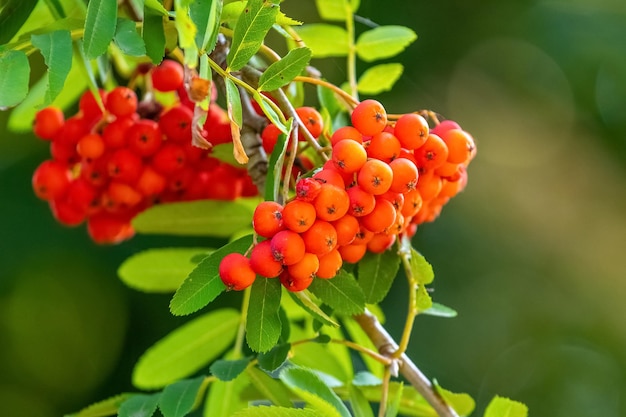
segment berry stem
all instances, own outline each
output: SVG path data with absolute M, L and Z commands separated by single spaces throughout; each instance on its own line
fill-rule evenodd
M 367 348 L 363 346 L 348 340 L 338 339 L 331 339 L 329 343 L 341 344 L 353 350 L 357 351 L 366 355 L 383 364 L 384 365 L 388 366 L 392 363 L 392 359 L 389 358 Z
M 301 82 L 322 86 L 330 89 L 347 103 L 349 107 L 354 107 L 360 102 L 355 98 L 351 96 L 351 95 L 335 85 L 327 81 L 317 78 L 306 76 L 298 76 L 294 78 L 294 81 Z
M 408 307 L 408 311 L 402 336 L 398 347 L 392 355 L 393 358 L 398 359 L 405 353 L 408 346 L 415 319 L 418 313 L 416 296 L 419 283 L 413 274 L 410 263 L 411 257 L 411 243 L 409 239 L 405 237 L 398 240 L 398 253 L 401 259 L 407 279 L 409 288 L 408 289 L 409 298 Z
M 251 291 L 251 287 L 249 287 L 244 290 L 243 295 L 241 310 L 240 322 L 233 351 L 234 358 L 232 359 L 237 359 L 243 357 L 243 349 L 242 351 L 245 335 L 246 321 L 247 317 L 247 313 L 249 308 L 249 304 Z
M 348 34 L 348 39 L 349 45 L 348 45 L 347 68 L 348 81 L 351 95 L 354 99 L 358 101 L 358 96 L 356 72 L 356 53 L 355 36 L 353 12 L 352 9 L 351 2 L 343 1 L 346 14 L 346 30 Z
M 386 366 L 384 369 L 382 384 L 381 393 L 380 403 L 379 408 L 378 417 L 385 417 L 387 410 L 387 405 L 389 394 L 389 387 L 391 375 L 391 370 L 390 366 Z

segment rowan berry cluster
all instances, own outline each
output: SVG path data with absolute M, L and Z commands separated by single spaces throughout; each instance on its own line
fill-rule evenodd
M 88 91 L 80 99 L 78 113 L 66 119 L 60 109 L 53 107 L 44 108 L 36 114 L 33 130 L 37 136 L 50 142 L 51 159 L 45 161 L 35 170 L 32 180 L 35 195 L 48 202 L 54 217 L 61 223 L 68 226 L 76 226 L 86 221 L 89 234 L 96 243 L 116 243 L 134 236 L 131 218 L 154 203 L 202 199 L 232 200 L 240 196 L 256 195 L 257 191 L 245 170 L 226 164 L 211 156 L 210 152 L 191 145 L 192 131 L 193 104 L 189 99 L 183 84 L 183 67 L 175 61 L 166 60 L 145 74 L 147 83 L 151 83 L 153 89 L 169 97 L 173 104 L 163 105 L 153 99 L 139 102 L 135 91 L 121 85 L 107 92 L 100 90 L 98 98 Z M 211 103 L 203 132 L 207 140 L 215 145 L 233 141 L 227 114 L 215 103 Z
M 276 202 L 266 201 L 258 205 L 253 216 L 253 225 L 256 235 L 263 239 L 252 248 L 248 257 L 238 253 L 227 255 L 220 264 L 220 276 L 225 285 L 234 290 L 241 290 L 252 284 L 257 275 L 267 278 L 279 277 L 282 284 L 290 291 L 305 290 L 315 278 L 331 279 L 338 273 L 344 262 L 355 263 L 362 259 L 366 252 L 381 253 L 389 249 L 401 233 L 412 237 L 418 224 L 434 220 L 445 203 L 464 188 L 467 182 L 467 166 L 476 153 L 473 138 L 453 121 L 441 122 L 431 130 L 425 118 L 415 113 L 402 115 L 395 123 L 388 121 L 386 110 L 377 100 L 365 100 L 356 106 L 351 115 L 352 126 L 339 127 L 331 136 L 332 156 L 322 167 L 310 177 L 300 178 L 296 184 L 294 198 L 283 205 Z

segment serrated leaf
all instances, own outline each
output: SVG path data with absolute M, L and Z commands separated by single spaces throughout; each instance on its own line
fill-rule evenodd
M 218 380 L 212 383 L 205 404 L 203 415 L 205 417 L 231 417 L 234 413 L 247 407 L 249 403 L 241 397 L 242 392 L 250 382 L 247 373 L 242 373 L 233 380 L 226 382 Z
M 234 341 L 240 321 L 239 312 L 233 309 L 220 309 L 200 316 L 179 327 L 157 342 L 143 354 L 134 368 L 132 378 L 134 385 L 140 388 L 147 389 L 159 388 L 178 380 L 187 377 L 205 366 L 221 354 Z
M 261 393 L 263 397 L 278 406 L 288 407 L 292 406 L 291 397 L 291 393 L 285 385 L 279 380 L 273 378 L 265 372 L 256 367 L 248 367 L 246 372 L 252 385 Z
M 365 61 L 370 62 L 381 59 L 392 57 L 400 53 L 410 44 L 418 38 L 414 31 L 407 27 L 394 25 L 380 26 L 363 32 L 358 38 L 356 44 L 356 48 L 358 56 Z
M 10 42 L 14 36 L 15 36 L 31 14 L 38 2 L 37 0 L 5 0 L 0 10 L 0 45 Z
M 117 417 L 151 417 L 156 411 L 161 392 L 153 394 L 140 394 L 134 395 L 121 404 Z
M 144 16 L 144 20 L 142 28 L 142 38 L 145 44 L 146 53 L 154 64 L 157 64 L 161 62 L 165 53 L 165 47 L 166 41 L 164 27 L 164 20 L 163 15 L 145 12 Z
M 248 235 L 227 244 L 214 252 L 202 260 L 190 273 L 174 295 L 170 303 L 170 310 L 172 314 L 178 316 L 190 314 L 197 311 L 207 305 L 226 289 L 226 287 L 221 280 L 219 274 L 219 265 L 223 257 L 230 253 L 244 253 L 250 246 L 252 242 L 252 236 Z
M 128 55 L 135 56 L 142 56 L 146 54 L 146 49 L 144 41 L 137 31 L 135 23 L 128 19 L 120 18 L 117 22 L 116 32 L 114 36 L 114 41 L 121 51 Z
M 20 103 L 28 94 L 28 90 L 30 71 L 30 66 L 26 54 L 21 51 L 8 51 L 0 54 L 0 109 L 14 106 Z
M 432 299 L 425 286 L 418 283 L 416 298 L 416 305 L 418 312 L 422 312 L 428 310 L 432 307 Z
M 131 288 L 145 292 L 151 293 L 172 292 L 177 290 L 185 279 L 198 263 L 191 261 L 200 253 L 204 259 L 212 250 L 207 248 L 160 248 L 146 250 L 127 258 L 120 266 L 117 272 L 122 282 Z
M 159 404 L 159 408 L 164 417 L 184 417 L 192 410 L 197 398 L 200 389 L 205 379 L 204 375 L 196 378 L 179 381 L 165 387 L 160 397 Z
M 269 121 L 278 127 L 285 135 L 289 135 L 291 130 L 291 125 L 289 122 L 288 125 L 283 124 L 277 113 L 274 110 L 267 102 L 268 99 L 263 97 L 258 91 L 254 91 L 253 96 L 254 100 L 258 103 L 265 116 L 269 119 Z
M 289 353 L 291 349 L 291 344 L 287 343 L 283 343 L 273 347 L 271 350 L 266 353 L 262 353 L 258 355 L 258 363 L 261 368 L 269 372 L 271 372 L 279 368 L 287 359 Z M 285 324 L 288 326 L 288 323 Z
M 404 65 L 397 63 L 390 63 L 388 64 L 382 64 L 371 67 L 362 74 L 357 83 L 358 91 L 363 94 L 374 95 L 391 90 L 393 86 L 403 73 Z
M 69 31 L 63 30 L 59 30 L 39 35 L 32 35 L 31 40 L 34 46 L 38 48 L 43 56 L 47 67 L 47 71 L 45 76 L 47 85 L 42 106 L 47 106 L 57 97 L 64 87 L 65 81 L 69 73 L 72 66 L 72 40 Z
M 337 313 L 351 315 L 362 313 L 365 307 L 365 297 L 363 292 L 353 275 L 341 269 L 338 274 L 332 279 L 314 279 L 310 287 L 311 292 L 319 298 L 326 304 L 333 308 Z
M 352 16 L 348 16 L 348 12 L 346 9 L 346 5 L 350 5 L 350 10 L 352 13 L 356 12 L 359 6 L 359 1 L 353 0 L 349 2 L 346 0 L 316 0 L 316 6 L 319 14 L 324 20 L 339 21 L 344 21 L 348 18 L 352 18 Z
M 433 301 L 431 307 L 427 309 L 419 312 L 423 314 L 434 316 L 448 318 L 452 318 L 458 315 L 457 311 L 449 307 Z
M 222 381 L 229 381 L 233 380 L 240 374 L 244 372 L 250 362 L 250 358 L 243 358 L 245 359 L 231 360 L 221 359 L 216 361 L 211 365 L 210 370 L 211 374 L 215 376 Z
M 387 406 L 385 414 L 385 417 L 395 417 L 398 415 L 400 404 L 402 397 L 404 388 L 404 384 L 400 381 L 398 390 L 392 395 L 388 396 Z
M 304 23 L 298 20 L 297 20 L 285 15 L 281 10 L 277 15 L 276 20 L 276 24 L 280 25 L 281 26 L 298 26 L 303 24 Z
M 208 1 L 198 1 L 192 2 L 189 9 L 190 17 L 196 26 L 197 30 L 195 41 L 200 50 L 208 52 L 212 51 L 217 41 L 217 36 L 219 32 L 220 18 L 222 10 L 222 0 L 210 0 Z
M 133 226 L 138 233 L 153 234 L 163 234 L 197 236 L 204 236 L 227 237 L 249 226 L 252 218 L 253 209 L 245 202 L 245 198 L 232 201 L 202 200 L 161 204 L 153 206 L 136 216 L 132 222 Z
M 445 401 L 448 404 L 461 416 L 467 416 L 471 414 L 475 408 L 475 402 L 470 395 L 463 393 L 454 393 L 441 387 L 434 379 L 433 384 L 435 390 Z M 523 417 L 512 415 L 510 416 L 505 414 L 501 416 L 498 413 L 497 417 Z
M 358 283 L 363 290 L 366 302 L 370 304 L 376 304 L 383 300 L 389 291 L 394 280 L 398 272 L 400 264 L 400 258 L 395 251 L 391 250 L 378 254 L 368 252 L 357 265 L 357 269 Z
M 266 0 L 249 0 L 246 6 L 239 17 L 236 24 L 232 41 L 231 48 L 227 56 L 227 63 L 229 71 L 237 71 L 247 64 L 250 59 L 257 53 L 267 33 L 275 22 L 279 7 L 274 1 Z
M 415 278 L 420 284 L 427 285 L 433 282 L 434 278 L 434 274 L 432 266 L 428 262 L 423 255 L 422 255 L 413 248 L 411 248 L 411 257 L 410 262 L 412 273 Z
M 375 417 L 371 407 L 369 403 L 359 388 L 353 384 L 349 384 L 348 389 L 350 403 L 354 416 L 355 417 Z
M 233 417 L 320 417 L 320 414 L 311 409 L 301 409 L 273 406 L 255 406 L 240 411 L 234 414 Z
M 297 76 L 301 74 L 308 64 L 311 58 L 311 49 L 304 47 L 291 49 L 287 55 L 278 61 L 273 63 L 264 71 L 259 80 L 258 91 L 273 91 L 286 85 L 290 82 Z
M 309 292 L 305 290 L 306 291 L 295 292 L 297 293 L 288 292 L 292 299 L 309 314 L 314 318 L 318 320 L 327 325 L 335 327 L 339 327 L 339 324 L 336 322 L 325 313 L 320 308 L 310 297 Z
M 191 2 L 187 0 L 174 0 L 174 4 L 176 13 L 176 18 L 175 23 L 179 39 L 180 46 L 186 50 L 191 48 L 197 50 L 195 39 L 197 31 L 197 27 L 190 17 L 189 12 L 189 5 Z
M 126 393 L 122 393 L 97 402 L 90 405 L 73 414 L 72 414 L 67 417 L 105 417 L 113 415 L 117 415 L 120 405 L 136 394 Z
M 503 397 L 495 396 L 490 402 L 485 411 L 484 417 L 527 417 L 528 413 L 528 408 L 525 404 Z
M 270 279 L 259 277 L 255 280 L 252 286 L 246 324 L 246 340 L 249 347 L 256 352 L 266 352 L 274 346 L 280 337 L 282 324 L 278 312 L 280 305 L 281 292 L 282 287 L 278 279 Z
M 328 417 L 340 416 L 341 417 L 350 417 L 350 413 L 340 398 L 321 380 L 319 376 L 307 369 L 296 367 L 290 367 L 283 370 L 280 375 L 280 379 L 301 398 L 315 409 L 319 411 Z
M 312 369 L 319 375 L 326 375 L 335 381 L 339 381 L 339 385 L 350 380 L 353 372 L 351 363 L 346 363 L 346 358 L 350 361 L 350 353 L 344 345 L 331 343 L 327 344 L 317 343 L 300 343 L 292 346 L 292 355 L 289 362 L 305 368 Z M 294 326 L 292 341 L 303 340 L 314 338 L 316 339 L 313 329 L 304 329 Z M 339 334 L 341 329 L 335 329 Z
M 312 50 L 312 57 L 316 58 L 333 57 L 339 57 L 348 56 L 349 50 L 348 33 L 344 28 L 330 24 L 320 23 L 314 24 L 307 24 L 294 28 L 307 47 Z
M 93 59 L 105 53 L 116 31 L 117 15 L 117 0 L 90 0 L 87 6 L 87 13 L 85 23 L 84 41 L 83 46 L 85 54 L 88 59 Z
M 229 78 L 225 78 L 227 106 L 228 117 L 229 117 L 233 142 L 233 155 L 236 161 L 240 164 L 245 164 L 249 161 L 247 156 L 241 140 L 241 128 L 243 124 L 241 97 L 237 85 Z

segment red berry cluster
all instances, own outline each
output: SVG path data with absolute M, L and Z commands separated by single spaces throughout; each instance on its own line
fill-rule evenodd
M 193 146 L 191 142 L 193 104 L 188 98 L 183 83 L 183 67 L 175 61 L 167 60 L 149 72 L 149 80 L 155 90 L 174 95 L 174 104 L 164 107 L 158 102 L 139 102 L 135 91 L 121 85 L 108 92 L 99 91 L 99 102 L 91 92 L 86 92 L 80 99 L 78 113 L 66 119 L 60 109 L 53 107 L 44 108 L 36 114 L 33 130 L 38 137 L 50 141 L 51 159 L 42 162 L 33 174 L 32 182 L 35 193 L 39 198 L 48 201 L 54 217 L 63 225 L 76 226 L 86 221 L 89 235 L 96 243 L 116 243 L 132 237 L 134 232 L 130 222 L 133 216 L 155 203 L 164 202 L 203 199 L 231 200 L 241 196 L 257 195 L 257 190 L 244 169 L 236 168 L 210 156 L 210 152 Z M 232 141 L 228 115 L 215 103 L 211 103 L 204 129 L 206 139 L 214 145 Z
M 466 168 L 475 154 L 475 147 L 472 137 L 454 122 L 444 121 L 431 130 L 426 120 L 420 114 L 405 114 L 392 124 L 388 124 L 387 114 L 383 106 L 375 100 L 366 100 L 357 105 L 351 116 L 353 126 L 345 126 L 336 130 L 331 137 L 332 157 L 312 177 L 302 178 L 297 181 L 295 198 L 283 205 L 269 201 L 259 204 L 254 212 L 253 225 L 256 234 L 264 239 L 253 247 L 248 257 L 238 253 L 225 256 L 220 265 L 220 277 L 230 289 L 241 290 L 252 284 L 257 275 L 269 278 L 279 277 L 282 284 L 290 291 L 305 290 L 315 278 L 329 279 L 335 276 L 344 262 L 356 263 L 368 252 L 381 253 L 388 249 L 400 234 L 414 235 L 418 224 L 432 220 L 437 217 L 443 205 L 466 186 L 467 178 Z

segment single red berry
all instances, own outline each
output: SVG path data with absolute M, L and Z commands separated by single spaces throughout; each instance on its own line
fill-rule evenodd
M 161 129 L 168 139 L 175 141 L 191 141 L 193 112 L 188 107 L 181 105 L 176 105 L 165 112 L 161 115 L 158 122 Z
M 271 240 L 271 248 L 275 260 L 282 263 L 284 265 L 290 265 L 294 264 L 302 259 L 305 253 L 305 244 L 301 236 L 297 233 L 290 230 L 282 230 L 274 235 Z
M 56 107 L 49 106 L 38 111 L 35 116 L 33 127 L 33 132 L 40 138 L 46 140 L 52 140 L 57 133 L 61 130 L 65 122 L 62 110 Z
M 312 202 L 316 198 L 319 193 L 322 184 L 317 180 L 313 178 L 308 177 L 306 178 L 301 178 L 296 184 L 296 198 L 303 201 L 308 202 Z
M 59 198 L 67 191 L 70 183 L 70 175 L 68 166 L 60 162 L 51 160 L 48 160 L 41 163 L 34 172 L 32 179 L 32 186 L 37 197 L 44 200 L 51 200 Z
M 257 274 L 267 278 L 275 278 L 283 271 L 283 267 L 282 263 L 275 260 L 271 247 L 271 243 L 268 239 L 264 241 L 260 242 L 252 249 L 250 256 L 250 263 L 251 267 L 255 272 Z
M 166 175 L 169 175 L 183 168 L 186 162 L 186 156 L 183 147 L 175 143 L 167 143 L 160 147 L 160 148 L 152 158 L 152 166 L 159 172 Z
M 296 109 L 296 112 L 301 120 L 304 126 L 311 134 L 314 138 L 318 138 L 321 134 L 323 130 L 324 125 L 323 120 L 321 115 L 315 108 L 311 107 L 304 106 Z
M 118 86 L 107 94 L 106 104 L 106 108 L 109 112 L 117 117 L 129 116 L 137 111 L 137 104 L 138 102 L 136 93 L 128 87 Z
M 153 69 L 151 73 L 151 77 L 153 86 L 156 90 L 164 92 L 175 91 L 183 85 L 184 77 L 184 71 L 182 65 L 175 61 L 166 59 Z
M 141 174 L 143 167 L 142 159 L 129 149 L 118 149 L 109 157 L 107 165 L 108 175 L 113 179 L 130 184 L 134 184 Z
M 131 150 L 141 157 L 147 157 L 155 154 L 160 148 L 163 142 L 162 133 L 157 122 L 147 119 L 141 119 L 126 129 L 126 139 L 128 147 Z
M 226 287 L 230 290 L 240 291 L 252 285 L 256 277 L 256 273 L 251 268 L 249 259 L 239 253 L 232 253 L 225 256 L 221 261 L 219 267 L 219 276 Z
M 277 233 L 285 228 L 282 216 L 283 206 L 273 201 L 263 201 L 254 210 L 252 224 L 256 233 L 261 236 L 267 238 L 271 238 Z

